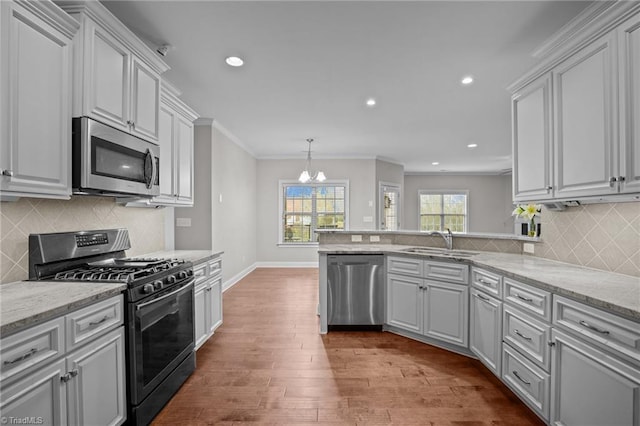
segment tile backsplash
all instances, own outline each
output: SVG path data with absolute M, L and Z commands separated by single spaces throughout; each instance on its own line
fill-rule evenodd
M 125 207 L 115 203 L 114 198 L 104 197 L 73 196 L 71 201 L 23 198 L 15 202 L 0 202 L 0 284 L 28 279 L 28 234 L 33 233 L 40 233 L 117 228 L 128 228 L 132 249 L 127 251 L 127 255 L 138 255 L 164 249 L 164 209 L 158 209 Z
M 541 242 L 535 245 L 536 256 L 633 276 L 640 276 L 640 202 L 627 202 L 625 203 L 593 204 L 567 208 L 559 212 L 543 210 L 541 216 L 542 222 Z

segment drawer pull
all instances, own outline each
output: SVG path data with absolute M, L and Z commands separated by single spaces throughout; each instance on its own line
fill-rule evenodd
M 610 332 L 606 330 L 602 330 L 597 328 L 597 327 L 591 325 L 585 321 L 584 320 L 580 320 L 579 323 L 581 325 L 592 330 L 597 332 L 601 334 L 608 335 L 610 334 Z
M 38 349 L 34 348 L 33 348 L 28 351 L 22 355 L 10 361 L 4 361 L 5 366 L 6 365 L 11 365 L 27 359 L 28 358 L 32 356 L 38 352 Z
M 73 370 L 69 372 L 70 377 L 76 377 L 79 373 L 80 372 L 76 369 L 73 369 Z
M 485 301 L 490 302 L 491 300 L 491 299 L 479 293 L 477 293 L 477 296 L 481 299 Z
M 103 318 L 97 321 L 95 321 L 89 322 L 87 326 L 81 329 L 81 331 L 84 331 L 88 329 L 99 325 L 105 322 L 110 319 L 112 318 L 106 314 Z
M 488 282 L 481 278 L 480 279 L 479 277 L 478 282 L 484 285 L 490 286 L 491 284 L 492 283 Z
M 513 375 L 523 383 L 530 387 L 531 383 L 525 380 L 520 376 L 516 370 L 512 371 Z
M 533 299 L 524 297 L 517 293 L 516 292 L 515 296 L 520 299 L 527 302 L 533 302 Z
M 514 329 L 514 333 L 524 339 L 528 341 L 529 341 L 533 340 L 529 337 L 522 334 L 518 329 Z

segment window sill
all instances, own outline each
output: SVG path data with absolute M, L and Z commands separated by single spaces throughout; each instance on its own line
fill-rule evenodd
M 314 242 L 310 243 L 277 243 L 277 246 L 287 248 L 285 247 L 300 248 L 306 247 L 311 248 L 318 248 L 320 243 Z

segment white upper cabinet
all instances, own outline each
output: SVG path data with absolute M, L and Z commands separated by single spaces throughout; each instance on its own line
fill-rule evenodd
M 551 76 L 547 74 L 527 86 L 513 95 L 512 100 L 513 128 L 513 147 L 514 161 L 513 178 L 514 200 L 535 198 L 540 199 L 552 198 L 551 125 Z
M 60 6 L 81 23 L 81 29 L 75 44 L 74 59 L 74 81 L 73 116 L 87 116 L 109 125 L 150 141 L 157 142 L 159 125 L 160 87 L 160 75 L 169 68 L 166 64 L 103 6 L 97 1 L 59 1 Z
M 535 53 L 544 60 L 512 86 L 514 201 L 563 201 L 578 200 L 590 202 L 638 199 L 640 195 L 640 118 L 640 2 L 595 2 Z
M 613 66 L 614 39 L 611 35 L 607 35 L 569 58 L 554 69 L 555 143 L 555 170 L 556 182 L 555 193 L 557 198 L 562 198 L 597 195 L 617 192 L 617 186 L 612 179 L 615 175 L 617 160 L 614 147 L 615 129 L 615 101 L 617 97 L 612 70 Z
M 640 15 L 636 15 L 621 25 L 618 31 L 618 43 L 620 75 L 620 129 L 621 159 L 621 171 L 619 179 L 622 178 L 621 187 L 622 192 L 640 192 Z
M 0 68 L 0 187 L 2 200 L 6 200 L 21 196 L 69 199 L 71 192 L 71 93 L 72 39 L 79 25 L 55 5 L 47 2 L 21 2 L 1 1 L 0 5 L 1 33 Z

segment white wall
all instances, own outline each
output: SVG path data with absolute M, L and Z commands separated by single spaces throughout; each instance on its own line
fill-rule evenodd
M 304 160 L 258 160 L 257 185 L 257 258 L 262 265 L 280 265 L 299 262 L 316 264 L 318 260 L 317 247 L 287 247 L 278 245 L 278 228 L 281 221 L 279 217 L 279 180 L 296 180 L 304 166 Z M 375 209 L 377 192 L 373 184 L 375 180 L 375 160 L 313 160 L 311 169 L 323 171 L 329 180 L 349 180 L 349 228 L 353 230 L 364 229 L 374 229 L 375 222 L 365 222 L 364 217 L 375 218 Z
M 404 181 L 404 220 L 403 229 L 419 229 L 419 190 L 432 189 L 445 190 L 469 190 L 469 232 L 514 233 L 513 217 L 511 215 L 512 210 L 511 191 L 511 175 L 416 175 L 406 174 Z
M 227 282 L 245 273 L 256 264 L 256 215 L 259 210 L 256 201 L 257 196 L 256 183 L 257 162 L 255 158 L 236 144 L 217 128 L 215 122 L 212 129 L 211 179 L 212 178 L 211 194 L 212 250 L 224 250 L 223 261 L 223 282 Z

